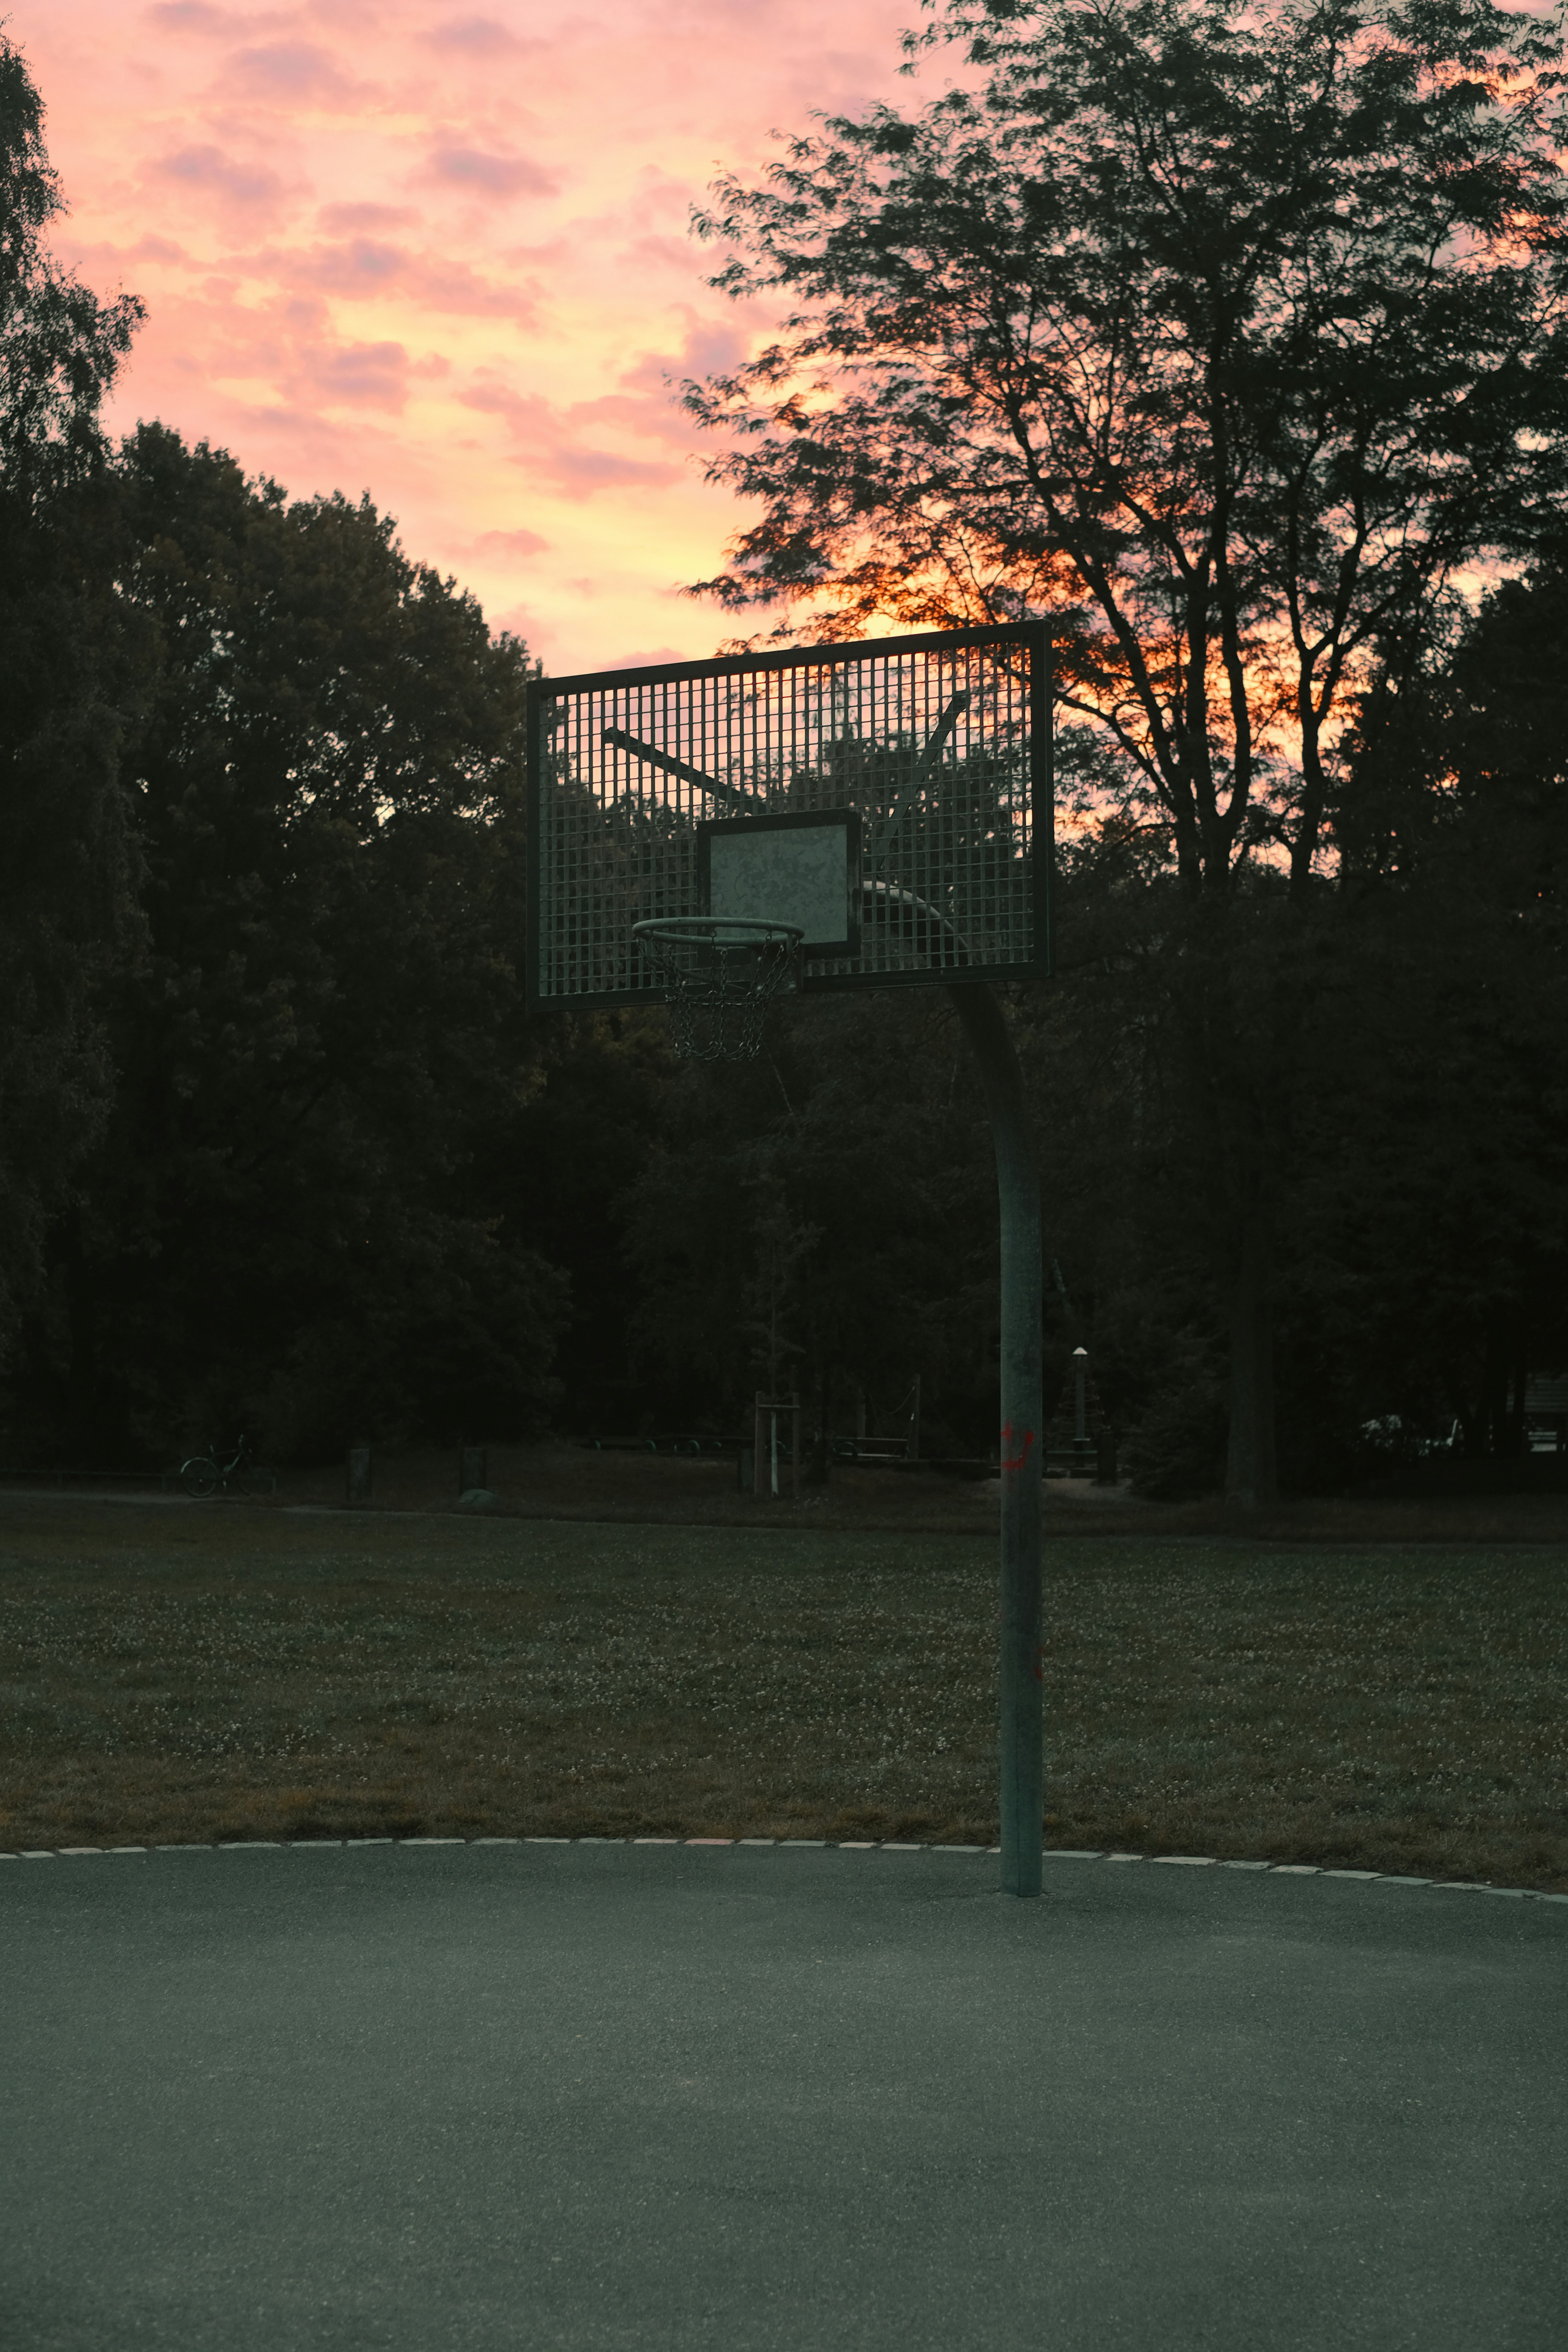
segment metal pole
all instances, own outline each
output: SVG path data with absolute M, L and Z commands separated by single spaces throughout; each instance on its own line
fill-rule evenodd
M 1043 1687 L 1040 1635 L 1042 1562 L 1041 1360 L 1041 1246 L 1039 1187 L 1021 1069 L 996 996 L 984 982 L 950 984 L 949 992 L 978 1064 L 989 1108 L 998 1174 L 1001 1238 L 1001 1426 L 1000 1738 L 1002 1891 L 1019 1896 L 1037 1896 L 1041 1890 L 1043 1821 Z

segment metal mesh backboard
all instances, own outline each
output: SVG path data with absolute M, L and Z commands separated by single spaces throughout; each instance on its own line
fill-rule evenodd
M 662 991 L 632 934 L 639 920 L 726 914 L 795 922 L 807 932 L 804 985 L 808 989 L 1045 975 L 1049 965 L 1047 882 L 1051 839 L 1048 645 L 1041 625 L 968 630 L 535 681 L 529 702 L 530 997 L 537 1004 L 659 1002 Z

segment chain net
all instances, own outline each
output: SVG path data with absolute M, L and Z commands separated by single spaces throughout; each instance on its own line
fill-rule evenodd
M 776 994 L 798 987 L 802 931 L 791 926 L 695 918 L 645 921 L 635 926 L 635 937 L 666 993 L 675 1052 L 683 1059 L 738 1061 L 755 1057 L 761 1050 L 766 1011 Z

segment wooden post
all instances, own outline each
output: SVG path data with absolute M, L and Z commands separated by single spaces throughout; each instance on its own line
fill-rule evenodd
M 754 1467 L 753 1494 L 760 1497 L 765 1491 L 773 1499 L 779 1496 L 779 1423 L 782 1413 L 790 1413 L 791 1492 L 798 1503 L 800 1485 L 800 1447 L 801 1402 L 797 1391 L 784 1398 L 771 1399 L 761 1390 L 755 1392 L 754 1415 Z M 767 1465 L 765 1488 L 763 1475 L 764 1458 Z

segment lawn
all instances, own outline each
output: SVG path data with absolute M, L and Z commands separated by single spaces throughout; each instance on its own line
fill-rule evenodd
M 0 1519 L 0 1845 L 9 1847 L 332 1834 L 686 1833 L 994 1841 L 994 1540 L 967 1532 L 616 1525 L 28 1501 L 10 1498 Z M 1047 1843 L 1310 1862 L 1568 1890 L 1568 1548 L 1556 1545 L 1322 1545 L 1058 1536 L 1048 1554 L 1046 1676 Z

